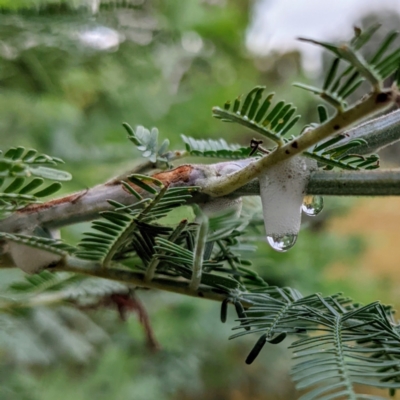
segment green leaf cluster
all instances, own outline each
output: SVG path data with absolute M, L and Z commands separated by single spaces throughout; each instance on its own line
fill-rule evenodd
M 297 291 L 290 288 L 270 287 L 242 295 L 241 299 L 251 306 L 239 317 L 240 325 L 236 329 L 245 330 L 232 336 L 234 338 L 251 333 L 263 333 L 247 358 L 247 363 L 252 363 L 266 343 L 275 344 L 280 343 L 288 334 L 300 335 L 300 339 L 290 345 L 295 363 L 291 372 L 298 388 L 309 390 L 300 400 L 312 400 L 332 398 L 346 398 L 351 399 L 368 398 L 357 393 L 355 385 L 366 385 L 393 390 L 399 387 L 400 372 L 399 367 L 399 352 L 400 340 L 399 327 L 391 307 L 384 306 L 377 302 L 364 306 L 355 303 L 339 294 L 327 297 L 323 297 L 317 294 L 304 297 Z
M 32 149 L 27 149 L 21 147 L 11 148 L 4 153 L 0 153 L 0 216 L 5 216 L 10 212 L 29 204 L 39 202 L 39 199 L 53 194 L 62 188 L 62 184 L 59 182 L 70 180 L 72 176 L 67 172 L 49 166 L 56 166 L 63 163 L 61 159 L 43 154 L 38 154 L 36 150 Z M 45 180 L 50 180 L 57 181 L 49 184 L 45 183 Z
M 250 91 L 246 96 L 243 101 L 240 96 L 233 101 L 232 105 L 230 101 L 226 102 L 223 108 L 213 107 L 213 116 L 225 122 L 234 122 L 246 127 L 258 133 L 279 144 L 282 144 L 282 137 L 287 134 L 300 118 L 300 115 L 295 115 L 297 109 L 293 104 L 282 101 L 277 102 L 273 107 L 272 104 L 274 93 L 269 93 L 263 98 L 265 87 L 261 86 L 257 86 Z
M 149 159 L 149 161 L 155 164 L 158 162 L 165 163 L 168 165 L 171 153 L 167 152 L 169 144 L 169 140 L 165 139 L 159 147 L 158 142 L 158 136 L 159 132 L 157 128 L 152 128 L 150 131 L 142 126 L 138 126 L 135 131 L 129 124 L 125 123 L 123 125 L 128 133 L 128 137 L 131 142 L 135 144 L 138 150 L 142 152 L 142 156 Z
M 374 24 L 364 31 L 355 28 L 355 35 L 349 43 L 339 45 L 331 43 L 322 42 L 314 40 L 301 38 L 301 40 L 321 46 L 335 55 L 335 57 L 328 71 L 322 89 L 300 84 L 295 84 L 295 86 L 305 89 L 317 95 L 337 109 L 345 109 L 347 105 L 346 99 L 366 80 L 374 86 L 378 86 L 382 84 L 385 79 L 397 71 L 400 60 L 399 48 L 386 55 L 390 46 L 398 36 L 398 32 L 394 31 L 388 33 L 372 56 L 367 59 L 364 58 L 360 51 L 370 40 L 376 31 L 380 28 L 380 24 Z M 348 65 L 343 69 L 339 68 L 343 63 Z
M 134 201 L 128 206 L 115 202 L 109 202 L 115 207 L 113 211 L 101 212 L 102 219 L 92 222 L 93 232 L 87 232 L 78 246 L 79 250 L 77 254 L 81 258 L 100 261 L 106 266 L 113 260 L 119 260 L 127 258 L 130 254 L 135 253 L 142 256 L 143 261 L 148 260 L 155 244 L 155 236 L 169 234 L 173 229 L 156 224 L 157 220 L 161 218 L 174 208 L 181 206 L 191 197 L 196 188 L 171 188 L 165 187 L 156 179 L 138 175 L 131 175 L 124 184 L 126 190 L 132 194 Z M 134 185 L 155 197 L 151 198 L 144 198 L 135 190 Z
M 98 272 L 132 272 L 148 284 L 157 279 L 158 283 L 196 291 L 200 285 L 222 297 L 221 320 L 226 320 L 228 302 L 234 304 L 240 323 L 233 338 L 252 333 L 262 334 L 246 361 L 252 363 L 266 343 L 277 344 L 285 340 L 288 334 L 301 337 L 291 345 L 296 363 L 293 369 L 293 376 L 299 388 L 309 390 L 302 400 L 346 398 L 353 399 L 369 397 L 355 393 L 355 384 L 363 384 L 395 390 L 400 387 L 399 352 L 400 329 L 391 309 L 376 302 L 363 307 L 340 295 L 324 297 L 318 294 L 304 297 L 295 289 L 270 286 L 250 268 L 251 263 L 241 257 L 245 246 L 241 240 L 252 221 L 241 221 L 232 212 L 208 218 L 199 213 L 193 222 L 182 218 L 172 223 L 163 223 L 161 219 L 191 201 L 195 202 L 196 187 L 167 187 L 156 179 L 135 173 L 121 183 L 132 198 L 131 204 L 126 205 L 110 200 L 113 210 L 100 213 L 76 248 L 54 239 L 2 232 L 0 238 L 92 263 Z M 366 59 L 358 52 L 371 38 L 377 27 L 362 32 L 358 30 L 350 44 L 338 46 L 332 44 L 312 41 L 334 53 L 336 57 L 321 88 L 307 88 L 334 107 L 337 114 L 348 107 L 347 99 L 365 80 L 374 88 L 381 88 L 384 79 L 397 69 L 400 58 L 399 49 L 385 56 L 387 50 L 397 34 L 390 32 L 371 59 Z M 58 190 L 61 181 L 70 179 L 70 174 L 51 167 L 60 164 L 61 160 L 18 147 L 11 149 L 0 158 L 0 176 L 4 194 L 0 194 L 4 212 L 12 211 Z M 214 117 L 246 127 L 271 140 L 279 147 L 290 139 L 284 138 L 299 120 L 296 106 L 283 101 L 273 102 L 274 93 L 264 95 L 265 87 L 256 86 L 246 96 L 212 109 Z M 56 302 L 73 302 L 88 297 L 100 298 L 113 293 L 127 293 L 127 285 L 68 274 L 54 274 L 47 271 L 10 286 L 18 301 L 4 303 L 3 310 L 29 310 L 36 302 L 48 300 L 43 294 L 57 294 Z M 339 135 L 318 144 L 304 155 L 315 159 L 328 170 L 334 167 L 345 169 L 372 169 L 379 167 L 377 155 L 364 156 L 351 153 L 364 143 L 362 137 L 342 144 L 345 135 Z M 128 124 L 124 124 L 129 139 L 153 166 L 167 168 L 178 153 L 168 151 L 169 141 L 165 140 L 159 145 L 157 128 L 149 130 L 140 126 L 133 130 Z M 179 154 L 233 159 L 249 157 L 252 148 L 229 144 L 224 140 L 198 140 L 181 135 L 187 151 Z M 319 126 L 329 121 L 327 108 L 318 106 Z M 40 317 L 42 322 L 51 325 L 52 318 L 57 319 L 57 315 L 47 310 Z M 45 178 L 57 181 L 46 187 Z M 257 156 L 269 151 L 255 149 Z M 194 277 L 198 279 L 199 286 L 193 285 Z M 343 61 L 348 67 L 340 69 Z
M 250 149 L 247 147 L 242 147 L 237 144 L 228 144 L 224 139 L 214 140 L 210 139 L 206 140 L 197 140 L 191 137 L 188 137 L 182 134 L 181 137 L 185 145 L 187 152 L 192 156 L 209 157 L 231 159 L 239 159 L 248 157 L 250 154 Z

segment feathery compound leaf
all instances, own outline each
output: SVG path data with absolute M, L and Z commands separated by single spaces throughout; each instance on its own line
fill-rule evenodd
M 133 215 L 123 213 L 111 212 L 105 212 L 101 214 L 105 220 L 97 220 L 92 223 L 92 227 L 97 233 L 87 232 L 86 231 L 85 236 L 78 245 L 78 249 L 77 256 L 84 259 L 95 260 L 106 260 L 108 264 L 119 248 L 124 245 L 129 238 L 127 237 L 130 231 L 134 229 L 135 223 Z
M 56 180 L 70 180 L 71 176 L 69 173 L 52 168 L 46 167 L 50 165 L 55 166 L 59 164 L 64 163 L 61 159 L 43 154 L 37 154 L 37 151 L 32 149 L 27 150 L 22 147 L 12 148 L 3 154 L 0 154 L 0 177 L 14 177 L 18 176 L 23 177 L 30 177 L 31 175 L 42 176 L 40 177 Z
M 0 184 L 0 214 L 4 214 L 4 216 L 11 212 L 30 204 L 40 202 L 39 198 L 53 194 L 59 190 L 62 186 L 60 182 L 55 182 L 47 186 L 44 183 L 44 179 L 40 178 L 35 178 L 31 180 L 23 177 L 18 177 L 13 180 L 7 179 L 8 186 L 2 188 L 3 184 L 7 182 L 4 179 Z M 33 192 L 41 186 L 46 186 L 39 191 Z M 26 180 L 30 183 L 25 184 Z
M 284 289 L 280 289 L 275 287 L 270 287 L 262 289 L 263 293 L 254 293 L 242 295 L 241 299 L 253 305 L 246 311 L 246 317 L 241 319 L 241 325 L 232 329 L 238 329 L 247 328 L 252 330 L 236 333 L 229 338 L 231 339 L 251 333 L 262 332 L 266 334 L 266 340 L 269 341 L 277 334 L 284 332 L 296 332 L 296 318 L 293 318 L 294 315 L 299 314 L 299 310 L 298 300 L 304 302 L 302 297 L 296 292 L 290 294 L 286 293 Z
M 335 145 L 338 143 L 346 136 L 340 135 L 329 139 L 322 143 L 315 146 L 312 152 L 305 152 L 304 154 L 308 157 L 313 158 L 321 164 L 325 165 L 325 169 L 331 169 L 335 167 L 347 170 L 372 169 L 379 168 L 379 156 L 375 154 L 364 156 L 351 153 L 354 148 L 356 153 L 358 147 L 367 142 L 363 139 L 354 139 L 341 145 Z
M 164 273 L 172 272 L 174 271 L 188 280 L 191 280 L 193 271 L 194 258 L 194 252 L 160 237 L 156 238 L 156 244 L 155 248 L 156 252 L 155 256 L 159 259 L 160 263 L 164 263 L 164 268 L 168 268 L 168 270 L 163 270 Z M 229 290 L 238 288 L 239 285 L 237 281 L 230 278 L 210 273 L 204 271 L 210 270 L 216 264 L 213 262 L 203 261 L 202 265 L 203 271 L 201 275 L 201 284 L 202 284 L 221 289 Z
M 347 108 L 346 100 L 362 83 L 366 78 L 375 89 L 383 85 L 383 80 L 396 71 L 400 62 L 400 49 L 395 50 L 383 59 L 382 58 L 389 47 L 393 42 L 397 36 L 397 32 L 390 32 L 385 38 L 379 46 L 376 52 L 369 61 L 364 58 L 359 51 L 371 38 L 380 25 L 374 25 L 363 31 L 357 28 L 354 37 L 348 44 L 344 43 L 339 45 L 302 38 L 299 39 L 301 40 L 321 46 L 333 53 L 335 57 L 326 75 L 322 89 L 300 84 L 294 84 L 296 86 L 312 92 L 339 110 Z M 349 66 L 343 68 L 341 64 L 342 60 Z
M 159 235 L 164 235 L 170 232 L 172 228 L 149 224 L 164 216 L 171 210 L 184 204 L 192 195 L 196 188 L 170 188 L 162 187 L 159 192 L 142 181 L 150 181 L 158 186 L 162 185 L 160 181 L 146 176 L 135 175 L 128 178 L 131 182 L 156 196 L 152 199 L 141 200 L 128 206 L 116 207 L 114 211 L 101 212 L 103 219 L 94 221 L 91 225 L 95 232 L 87 232 L 84 239 L 79 243 L 77 256 L 86 259 L 102 261 L 105 266 L 109 266 L 112 260 L 124 258 L 127 253 L 136 252 L 142 260 L 149 261 L 154 251 L 154 238 Z M 149 251 L 143 253 L 144 248 Z M 146 239 L 150 241 L 146 245 Z
M 335 56 L 346 61 L 374 86 L 379 84 L 379 77 L 376 73 L 374 68 L 369 64 L 357 50 L 368 41 L 366 39 L 363 43 L 360 41 L 358 46 L 354 46 L 351 42 L 347 44 L 346 43 L 338 45 L 332 43 L 322 42 L 310 39 L 303 38 L 299 38 L 299 40 L 307 42 L 321 46 L 335 54 Z
M 348 311 L 334 304 L 328 305 L 324 300 L 320 299 L 327 312 L 309 308 L 309 319 L 323 324 L 325 333 L 302 339 L 292 344 L 291 348 L 294 349 L 294 358 L 297 362 L 292 371 L 294 379 L 299 389 L 310 389 L 309 393 L 301 397 L 301 400 L 314 400 L 321 399 L 323 394 L 330 393 L 331 398 L 338 398 L 342 396 L 356 399 L 361 397 L 355 393 L 355 384 L 373 386 L 383 388 L 400 388 L 400 382 L 388 382 L 392 379 L 396 379 L 400 374 L 396 371 L 397 365 L 384 357 L 380 359 L 374 356 L 373 348 L 380 350 L 389 339 L 394 337 L 396 344 L 388 351 L 388 355 L 398 356 L 399 346 L 399 337 L 387 319 L 386 313 L 380 304 L 375 303 L 359 309 Z
M 242 147 L 236 144 L 228 144 L 224 139 L 214 140 L 197 140 L 186 136 L 182 134 L 181 137 L 189 154 L 193 156 L 208 157 L 213 157 L 229 159 L 239 159 L 248 157 L 250 153 L 250 148 L 246 147 Z
M 318 295 L 303 297 L 297 292 L 289 288 L 268 287 L 249 293 L 240 294 L 236 301 L 252 305 L 243 313 L 239 313 L 240 326 L 234 329 L 251 329 L 234 335 L 232 338 L 251 333 L 258 333 L 262 334 L 246 360 L 247 364 L 253 362 L 266 343 L 276 344 L 284 340 L 287 334 L 304 334 L 308 331 L 316 332 L 295 342 L 290 346 L 293 350 L 296 363 L 292 371 L 294 379 L 299 389 L 307 389 L 308 393 L 302 396 L 300 400 L 314 400 L 344 398 L 354 399 L 368 398 L 355 392 L 354 385 L 367 385 L 381 388 L 396 389 L 400 388 L 400 370 L 399 366 L 400 336 L 398 328 L 394 322 L 392 310 L 376 302 L 363 307 L 358 306 L 340 295 L 323 298 Z
M 214 117 L 226 122 L 234 122 L 244 126 L 274 141 L 275 143 L 282 144 L 283 141 L 282 136 L 286 134 L 293 126 L 301 116 L 293 116 L 297 109 L 291 104 L 286 104 L 283 100 L 277 103 L 271 108 L 271 101 L 274 95 L 273 93 L 268 94 L 262 102 L 262 97 L 265 87 L 257 86 L 248 93 L 243 102 L 238 97 L 231 108 L 231 102 L 226 102 L 224 108 L 215 107 L 212 109 Z
M 337 109 L 342 109 L 346 107 L 346 103 L 345 103 L 343 98 L 339 97 L 337 93 L 333 93 L 313 86 L 307 85 L 300 83 L 295 83 L 292 85 L 301 89 L 305 90 L 317 95 L 323 100 Z
M 85 277 L 80 277 L 77 279 L 74 275 L 70 281 L 65 284 L 63 288 L 63 293 L 66 299 L 74 299 L 74 300 L 82 298 L 87 300 L 89 296 L 91 297 L 100 298 L 114 294 L 119 293 L 129 293 L 129 287 L 122 283 L 106 279 L 99 278 Z
M 37 154 L 37 151 L 32 149 L 26 150 L 24 147 L 10 148 L 5 154 L 0 153 L 0 216 L 5 217 L 11 212 L 19 209 L 29 204 L 39 202 L 38 198 L 53 194 L 61 188 L 61 183 L 57 182 L 52 183 L 46 186 L 45 179 L 60 181 L 66 181 L 71 179 L 71 175 L 68 172 L 45 166 L 47 165 L 56 166 L 64 161 L 60 159 L 43 154 Z
M 83 297 L 87 302 L 89 297 L 102 297 L 117 293 L 128 293 L 128 287 L 122 283 L 100 278 L 95 278 L 63 272 L 56 272 L 42 271 L 41 273 L 33 275 L 25 275 L 23 281 L 14 282 L 9 286 L 9 290 L 16 293 L 23 294 L 35 295 L 46 292 L 57 292 L 60 298 L 77 300 Z
M 158 142 L 158 136 L 159 132 L 157 128 L 152 128 L 150 131 L 142 126 L 137 126 L 136 131 L 127 123 L 123 123 L 123 127 L 127 130 L 129 140 L 133 142 L 137 147 L 137 149 L 141 152 L 143 157 L 147 158 L 153 163 L 161 162 L 169 164 L 169 160 L 170 154 L 167 150 L 169 145 L 169 140 L 165 139 L 159 147 Z
M 10 291 L 21 293 L 30 293 L 34 292 L 36 294 L 48 291 L 58 291 L 62 289 L 67 285 L 77 280 L 81 280 L 81 277 L 68 273 L 64 272 L 60 272 L 54 273 L 45 270 L 35 275 L 25 275 L 24 280 L 12 283 L 9 287 Z
M 399 33 L 395 31 L 391 31 L 387 35 L 374 55 L 370 60 L 370 64 L 373 65 L 383 79 L 387 77 L 397 70 L 400 60 L 400 49 L 396 49 L 393 51 L 382 60 L 382 58 L 387 51 L 390 46 L 394 41 L 397 37 Z

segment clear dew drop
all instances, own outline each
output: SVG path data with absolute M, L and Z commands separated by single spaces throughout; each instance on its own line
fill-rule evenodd
M 322 210 L 324 205 L 323 198 L 322 196 L 314 196 L 308 195 L 310 196 L 305 196 L 303 201 L 302 208 L 303 212 L 309 216 L 315 216 L 319 214 Z
M 267 240 L 271 247 L 275 250 L 279 252 L 285 252 L 295 245 L 297 239 L 297 235 L 293 234 L 288 234 L 286 235 L 267 235 Z

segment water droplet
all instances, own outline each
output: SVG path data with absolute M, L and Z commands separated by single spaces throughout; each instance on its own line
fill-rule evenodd
M 295 245 L 297 239 L 297 235 L 293 234 L 288 234 L 286 235 L 269 235 L 267 236 L 267 240 L 271 247 L 275 250 L 281 252 L 285 252 Z
M 309 216 L 315 216 L 319 214 L 322 210 L 324 205 L 322 196 L 313 196 L 309 195 L 304 197 L 302 207 L 303 212 Z

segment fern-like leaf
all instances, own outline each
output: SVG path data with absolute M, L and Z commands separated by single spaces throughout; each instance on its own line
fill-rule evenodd
M 233 103 L 229 102 L 225 103 L 224 108 L 215 107 L 212 109 L 214 117 L 226 122 L 234 122 L 244 126 L 270 139 L 278 144 L 282 144 L 282 137 L 293 127 L 300 117 L 299 115 L 295 115 L 297 109 L 291 103 L 287 103 L 280 101 L 272 107 L 272 100 L 275 93 L 270 93 L 263 99 L 263 94 L 265 87 L 257 86 L 249 92 L 243 102 L 239 97 Z
M 16 148 L 11 148 L 3 154 L 0 155 L 0 177 L 29 177 L 33 175 L 45 178 L 59 181 L 71 179 L 71 175 L 67 172 L 43 166 L 54 166 L 65 163 L 59 158 L 49 156 L 45 154 L 38 154 L 36 150 L 32 149 L 26 149 L 23 147 L 18 147 Z
M 329 398 L 342 398 L 355 399 L 366 398 L 356 392 L 355 385 L 365 385 L 383 388 L 400 388 L 398 378 L 400 374 L 396 369 L 398 362 L 393 362 L 398 356 L 400 338 L 387 319 L 386 312 L 381 305 L 376 303 L 351 311 L 347 311 L 335 304 L 329 304 L 321 299 L 321 303 L 328 309 L 328 313 L 323 314 L 320 310 L 310 309 L 309 319 L 323 324 L 325 333 L 302 339 L 292 344 L 291 348 L 294 350 L 294 359 L 298 362 L 293 368 L 293 377 L 299 389 L 306 389 L 311 390 L 300 400 L 313 400 Z M 387 354 L 395 356 L 394 360 L 376 357 L 374 351 L 386 350 Z M 383 346 L 389 340 L 396 342 L 389 350 Z
M 381 25 L 373 25 L 364 31 L 357 29 L 355 31 L 355 35 L 349 43 L 339 45 L 302 38 L 300 40 L 319 45 L 332 52 L 335 56 L 325 78 L 322 88 L 318 88 L 296 83 L 295 86 L 309 91 L 317 95 L 337 109 L 342 110 L 346 108 L 347 104 L 346 100 L 362 83 L 366 79 L 375 87 L 379 87 L 383 81 L 397 70 L 400 60 L 400 49 L 397 49 L 385 57 L 384 56 L 390 46 L 396 38 L 398 34 L 397 32 L 389 32 L 378 47 L 377 51 L 368 59 L 364 58 L 359 51 L 371 38 Z M 340 68 L 343 61 L 348 65 L 344 68 Z
M 288 288 L 283 289 L 271 287 L 239 295 L 240 300 L 252 305 L 239 319 L 242 324 L 235 329 L 248 329 L 231 337 L 236 337 L 250 333 L 261 333 L 262 335 L 247 359 L 248 364 L 254 360 L 267 342 L 275 344 L 283 340 L 287 334 L 299 334 L 304 336 L 291 345 L 296 363 L 292 372 L 298 389 L 309 390 L 300 400 L 314 400 L 344 398 L 354 400 L 368 398 L 367 395 L 357 394 L 354 385 L 365 385 L 390 389 L 400 389 L 400 371 L 398 364 L 400 345 L 400 335 L 390 307 L 385 307 L 377 302 L 362 307 L 339 295 L 323 298 L 318 295 L 303 297 L 299 293 Z M 310 335 L 306 332 L 317 332 Z
M 241 325 L 233 329 L 243 329 L 243 327 L 251 328 L 251 331 L 238 332 L 230 337 L 232 339 L 250 333 L 254 333 L 261 332 L 266 334 L 266 341 L 271 340 L 275 335 L 283 332 L 287 333 L 289 332 L 293 333 L 297 332 L 298 326 L 296 326 L 296 318 L 292 318 L 293 315 L 298 314 L 299 302 L 304 302 L 304 298 L 299 292 L 284 288 L 268 287 L 264 289 L 260 289 L 262 293 L 253 292 L 253 293 L 244 295 L 242 299 L 251 304 L 251 306 L 246 312 L 246 317 L 241 319 Z
M 155 256 L 169 269 L 190 280 L 192 276 L 192 270 L 194 262 L 194 252 L 165 239 L 161 238 L 157 238 L 155 248 L 156 252 Z M 225 290 L 238 288 L 238 282 L 230 278 L 211 273 L 203 272 L 201 276 L 201 283 L 207 285 Z M 212 261 L 204 261 L 202 267 L 205 271 L 211 269 L 216 263 Z
M 224 139 L 214 140 L 197 140 L 191 137 L 188 137 L 184 135 L 180 135 L 185 145 L 187 151 L 191 156 L 210 157 L 216 158 L 235 159 L 239 159 L 248 157 L 250 153 L 250 147 L 242 147 L 236 144 L 228 144 Z
M 379 156 L 376 154 L 365 156 L 357 154 L 353 154 L 351 150 L 362 145 L 365 140 L 361 139 L 355 139 L 341 145 L 334 145 L 344 138 L 343 134 L 335 137 L 315 146 L 312 152 L 304 152 L 306 156 L 314 159 L 325 166 L 324 169 L 332 169 L 335 167 L 347 170 L 358 170 L 363 169 L 370 170 L 379 168 Z
M 93 232 L 87 232 L 79 245 L 79 249 L 77 256 L 81 258 L 100 261 L 107 267 L 114 258 L 124 258 L 124 254 L 128 253 L 135 250 L 134 243 L 142 237 L 142 231 L 154 230 L 157 234 L 165 234 L 170 233 L 171 228 L 150 224 L 165 215 L 174 208 L 181 206 L 189 199 L 196 188 L 171 188 L 163 187 L 158 191 L 152 186 L 148 185 L 145 181 L 152 181 L 152 178 L 136 175 L 129 178 L 132 183 L 136 185 L 140 185 L 142 189 L 146 190 L 151 194 L 156 194 L 153 199 L 140 200 L 129 206 L 120 207 L 116 207 L 114 211 L 108 211 L 100 213 L 103 219 L 97 220 L 92 223 Z M 140 243 L 136 250 L 141 255 L 144 248 Z M 149 255 L 151 258 L 151 244 L 149 247 L 150 251 Z
M 137 149 L 141 152 L 143 157 L 147 158 L 153 163 L 160 162 L 164 163 L 169 164 L 171 153 L 167 151 L 169 144 L 169 140 L 167 139 L 164 140 L 160 146 L 158 143 L 158 138 L 159 132 L 157 128 L 152 128 L 150 131 L 142 126 L 138 126 L 135 131 L 128 123 L 123 123 L 123 127 L 127 130 L 129 140 L 136 145 Z
M 90 277 L 63 272 L 50 272 L 46 270 L 34 275 L 25 275 L 22 281 L 13 282 L 8 289 L 13 295 L 19 295 L 18 300 L 20 305 L 24 307 L 24 300 L 26 300 L 26 306 L 29 306 L 29 300 L 35 296 L 48 292 L 57 293 L 57 297 L 58 301 L 63 300 L 72 300 L 77 301 L 81 299 L 88 303 L 89 298 L 102 298 L 117 293 L 127 293 L 129 289 L 125 284 L 106 279 Z
M 10 148 L 6 153 L 0 153 L 0 216 L 5 217 L 11 212 L 21 208 L 29 204 L 40 202 L 40 198 L 54 194 L 62 187 L 60 181 L 66 181 L 71 179 L 71 175 L 67 172 L 50 167 L 48 166 L 56 166 L 63 163 L 61 159 L 43 154 L 38 154 L 36 150 L 22 147 Z M 48 184 L 45 181 L 46 179 L 58 181 Z

